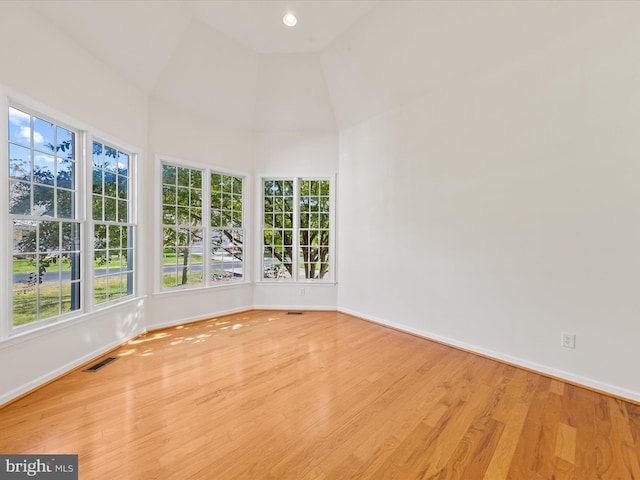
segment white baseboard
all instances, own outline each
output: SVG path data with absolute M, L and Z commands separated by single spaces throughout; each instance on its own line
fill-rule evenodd
M 321 306 L 299 305 L 276 305 L 278 306 L 270 305 L 255 305 L 251 308 L 254 310 L 260 310 L 289 311 L 335 311 L 337 310 L 335 306 Z
M 249 311 L 253 310 L 255 308 L 250 306 L 251 307 L 243 307 L 207 313 L 207 314 L 189 317 L 186 317 L 160 323 L 147 325 L 146 331 L 151 331 L 180 325 L 190 323 L 211 319 L 216 317 Z
M 3 392 L 0 396 L 0 407 L 9 402 L 23 395 L 31 392 L 49 382 L 70 372 L 80 366 L 118 347 L 130 339 L 117 340 L 85 355 L 53 370 L 18 387 L 7 392 Z M 142 333 L 142 331 L 135 333 L 132 338 Z
M 572 383 L 636 402 L 640 402 L 640 392 L 629 390 L 621 387 L 578 375 L 524 359 L 508 355 L 495 351 L 422 330 L 413 328 L 408 326 L 370 315 L 344 308 L 338 308 L 338 311 L 347 314 L 375 323 L 409 333 L 426 339 L 431 340 L 500 361 Z

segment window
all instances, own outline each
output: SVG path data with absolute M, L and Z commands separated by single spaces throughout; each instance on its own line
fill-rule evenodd
M 163 161 L 162 166 L 162 288 L 220 285 L 244 280 L 243 246 L 245 235 L 243 224 L 243 193 L 244 177 L 215 172 L 205 168 L 195 168 Z M 202 201 L 209 197 L 209 204 Z
M 203 269 L 203 207 L 202 203 L 203 193 L 203 170 L 187 168 L 164 164 L 162 168 L 162 207 L 163 241 L 163 286 L 168 287 L 174 287 L 180 285 L 200 285 L 204 284 Z
M 76 145 L 78 133 L 41 117 L 32 115 L 16 108 L 9 107 L 9 211 L 13 242 L 12 255 L 13 277 L 12 300 L 12 325 L 16 327 L 60 316 L 81 309 L 80 286 L 80 225 L 77 206 L 78 202 Z
M 85 140 L 90 134 L 13 104 L 8 110 L 8 216 L 11 239 L 12 277 L 10 332 L 23 331 L 74 317 L 99 305 L 108 304 L 134 293 L 134 272 L 133 265 L 135 225 L 133 221 L 132 170 L 136 155 L 104 142 L 93 141 L 91 159 L 85 153 Z M 84 205 L 90 206 L 85 217 Z M 94 277 L 92 282 L 84 277 Z M 80 181 L 86 175 L 87 182 Z
M 130 188 L 131 184 L 130 169 L 131 155 L 114 147 L 94 140 L 92 146 L 92 209 L 94 246 L 93 251 L 93 292 L 94 304 L 106 303 L 133 294 L 133 260 L 134 256 L 133 239 L 133 225 L 130 221 Z
M 214 282 L 218 282 L 238 280 L 243 278 L 243 244 L 244 240 L 243 217 L 243 181 L 241 177 L 212 173 L 210 177 L 211 193 L 211 277 Z
M 296 179 L 263 179 L 263 215 L 262 230 L 263 236 L 262 279 L 313 280 L 332 280 L 332 247 L 331 228 L 332 206 L 332 192 L 330 179 Z

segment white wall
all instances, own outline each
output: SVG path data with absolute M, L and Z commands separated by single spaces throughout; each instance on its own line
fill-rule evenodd
M 640 377 L 637 373 L 640 306 L 638 287 L 640 227 L 640 88 L 640 33 L 637 16 L 621 15 L 604 19 L 595 31 L 585 29 L 489 71 L 473 72 L 420 96 L 415 96 L 404 106 L 340 131 L 339 309 L 640 401 Z M 577 334 L 576 350 L 560 348 L 560 331 Z
M 254 129 L 264 132 L 285 131 L 335 131 L 337 127 L 319 56 L 318 54 L 260 54 L 258 64 Z
M 121 77 L 86 53 L 83 49 L 39 17 L 27 6 L 18 2 L 3 2 L 0 6 L 0 83 L 16 93 L 20 100 L 29 99 L 42 113 L 57 112 L 64 114 L 64 120 L 76 126 L 81 123 L 104 135 L 141 148 L 145 146 L 147 134 L 147 97 Z M 120 305 L 106 312 L 97 311 L 70 322 L 19 338 L 13 338 L 0 342 L 0 404 L 31 389 L 127 340 L 144 329 L 144 298 Z M 8 256 L 3 254 L 0 271 L 2 288 L 9 291 L 11 282 Z M 1 209 L 0 219 L 4 232 L 8 221 L 5 207 Z M 7 311 L 10 306 L 2 305 L 3 322 Z M 1 123 L 6 133 L 6 112 Z

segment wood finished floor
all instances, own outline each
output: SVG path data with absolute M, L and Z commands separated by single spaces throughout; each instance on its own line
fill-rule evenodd
M 640 406 L 609 397 L 335 312 L 307 312 L 299 317 L 281 312 L 253 311 L 155 332 L 131 341 L 112 354 L 120 358 L 95 374 L 75 371 L 0 410 L 0 453 L 78 453 L 80 479 L 401 479 L 530 480 L 571 479 L 640 480 Z

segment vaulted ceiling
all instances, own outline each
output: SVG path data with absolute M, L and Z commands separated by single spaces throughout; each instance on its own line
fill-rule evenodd
M 594 44 L 598 43 L 598 26 L 619 8 L 629 8 L 628 2 L 560 2 L 332 0 L 214 1 L 189 1 L 149 0 L 103 1 L 40 0 L 28 2 L 31 8 L 149 95 L 236 126 L 266 130 L 333 130 L 358 122 L 450 84 L 463 82 L 467 74 L 495 71 L 551 49 L 568 45 L 587 29 Z M 294 28 L 285 27 L 280 19 L 287 10 L 296 13 L 300 23 Z

